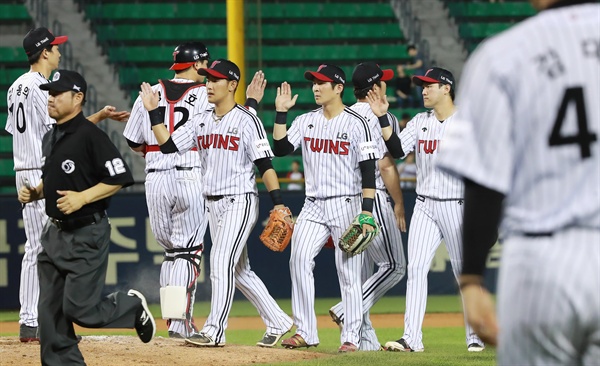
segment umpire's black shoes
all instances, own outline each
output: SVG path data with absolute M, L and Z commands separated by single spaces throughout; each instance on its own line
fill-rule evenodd
M 136 314 L 135 324 L 135 328 L 138 335 L 140 339 L 143 343 L 147 343 L 151 341 L 155 334 L 156 326 L 155 321 L 148 307 L 145 297 L 139 292 L 135 290 L 129 290 L 128 295 L 137 297 L 141 300 L 141 304 Z

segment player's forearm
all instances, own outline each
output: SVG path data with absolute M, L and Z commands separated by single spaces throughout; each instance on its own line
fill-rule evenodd
M 94 186 L 87 189 L 81 192 L 84 196 L 85 204 L 93 203 L 97 201 L 111 196 L 115 194 L 123 185 L 110 185 L 103 183 L 99 183 Z
M 96 124 L 106 118 L 103 116 L 102 110 L 101 110 L 87 117 L 88 120 L 93 123 Z
M 164 124 L 164 112 L 162 108 L 158 108 L 148 111 L 149 116 L 152 130 L 156 138 L 159 145 L 165 144 L 171 137 L 169 132 Z
M 379 160 L 379 167 L 382 178 L 385 186 L 388 192 L 394 201 L 395 205 L 404 205 L 402 192 L 400 187 L 400 183 L 399 174 L 395 166 L 394 161 L 390 155 L 386 154 L 383 159 Z
M 274 169 L 271 168 L 266 170 L 262 176 L 263 181 L 269 193 L 274 206 L 278 206 L 283 205 L 283 200 L 281 195 L 281 191 L 278 178 L 276 173 Z
M 376 164 L 374 159 L 362 161 L 359 164 L 361 172 L 362 180 L 362 191 L 363 195 L 362 208 L 363 213 L 372 213 L 373 209 L 375 193 L 375 166 Z
M 277 112 L 274 126 L 273 131 L 273 139 L 276 140 L 280 140 L 284 138 L 287 134 L 287 112 Z
M 469 180 L 465 180 L 465 185 L 463 235 L 463 264 L 462 275 L 471 275 L 482 276 L 485 270 L 485 265 L 489 251 L 496 241 L 502 210 L 503 195 L 495 191 L 488 189 Z

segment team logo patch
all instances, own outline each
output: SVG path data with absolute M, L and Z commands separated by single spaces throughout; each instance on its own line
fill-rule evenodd
M 61 165 L 61 167 L 66 174 L 71 174 L 75 169 L 75 164 L 72 160 L 68 159 L 64 161 L 63 161 Z
M 53 77 L 52 81 L 56 81 L 60 79 L 60 72 L 56 72 Z
M 267 139 L 261 139 L 255 141 L 255 144 L 257 151 L 262 152 L 269 151 L 271 150 L 270 145 Z
M 370 142 L 365 142 L 360 144 L 359 146 L 361 154 L 361 155 L 366 156 L 370 154 L 374 154 L 378 151 L 377 148 L 376 143 L 372 141 L 368 141 Z

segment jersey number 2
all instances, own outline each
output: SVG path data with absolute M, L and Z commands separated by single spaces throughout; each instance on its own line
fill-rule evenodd
M 591 144 L 597 140 L 597 135 L 588 131 L 588 124 L 585 106 L 584 96 L 582 87 L 566 88 L 549 140 L 549 146 L 558 146 L 570 144 L 575 144 L 579 145 L 582 159 L 591 157 Z M 578 132 L 574 135 L 562 135 L 561 131 L 567 112 L 568 106 L 574 102 L 576 108 Z
M 21 133 L 24 133 L 26 129 L 26 125 L 25 114 L 23 104 L 22 102 L 19 102 L 16 113 L 16 126 L 17 130 Z M 12 115 L 14 108 L 14 104 L 10 104 L 12 105 L 9 107 L 9 111 Z

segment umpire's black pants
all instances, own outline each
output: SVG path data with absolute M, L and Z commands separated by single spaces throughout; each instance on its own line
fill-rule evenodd
M 42 365 L 85 365 L 73 327 L 73 323 L 90 328 L 133 328 L 135 323 L 135 315 L 141 304 L 140 299 L 121 292 L 112 293 L 105 298 L 101 298 L 105 280 L 109 250 L 110 226 L 107 218 L 103 218 L 100 222 L 71 231 L 60 230 L 49 221 L 45 225 L 41 237 L 42 251 L 38 256 L 38 270 L 40 281 L 40 294 L 38 306 Z

